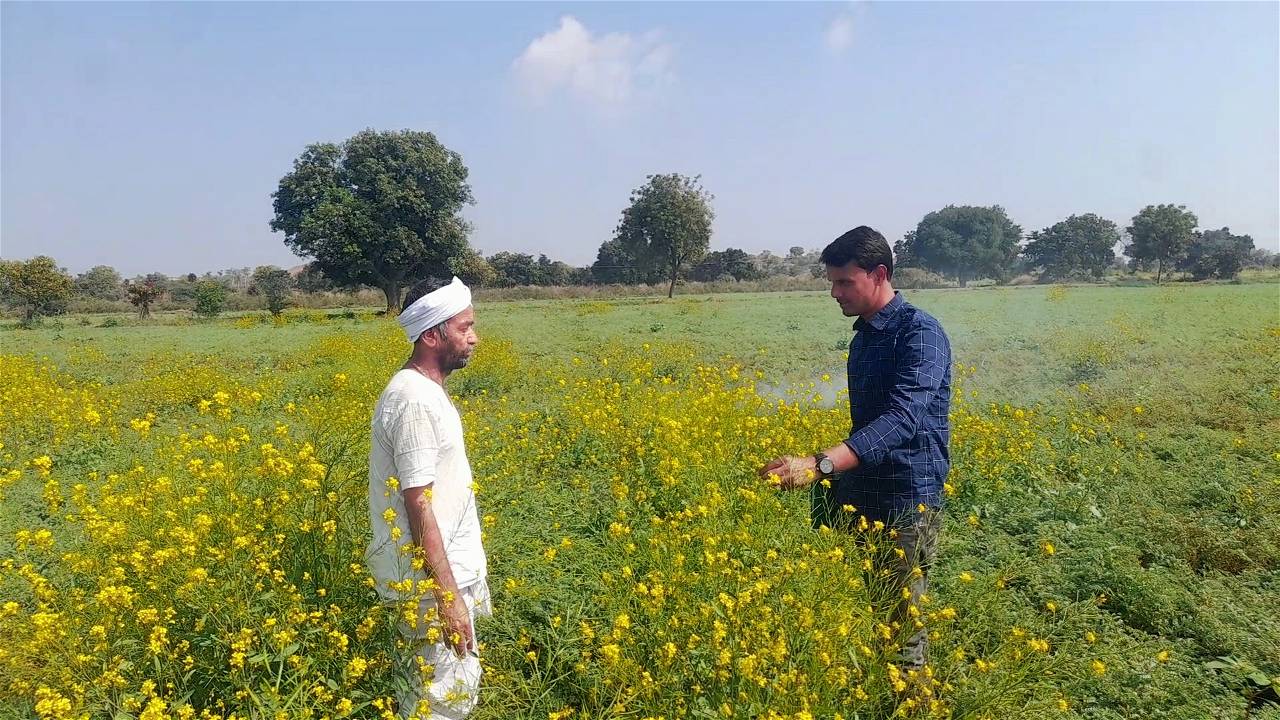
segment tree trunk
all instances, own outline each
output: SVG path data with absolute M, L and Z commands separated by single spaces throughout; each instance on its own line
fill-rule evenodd
M 1163 261 L 1159 259 L 1157 261 L 1157 285 L 1160 285 L 1162 276 Z
M 675 283 L 676 285 L 677 272 L 676 268 L 673 268 L 672 271 L 668 294 L 668 298 L 670 299 L 673 297 L 674 289 Z
M 382 283 L 381 287 L 385 296 L 387 305 L 386 314 L 392 316 L 398 315 L 400 308 L 400 287 L 398 281 L 391 280 L 387 280 Z

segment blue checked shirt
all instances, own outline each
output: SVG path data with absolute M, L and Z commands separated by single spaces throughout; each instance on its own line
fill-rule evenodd
M 855 505 L 858 513 L 873 519 L 885 519 L 923 504 L 934 509 L 943 503 L 943 484 L 949 472 L 949 410 L 951 386 L 951 356 L 948 338 L 936 319 L 905 301 L 898 292 L 888 305 L 869 318 L 860 318 L 853 326 L 856 333 L 851 342 L 847 368 L 852 430 L 845 443 L 861 460 L 859 467 L 835 478 L 833 492 L 835 503 Z

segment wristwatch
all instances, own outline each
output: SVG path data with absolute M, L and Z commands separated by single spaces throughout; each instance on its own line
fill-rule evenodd
M 814 455 L 817 472 L 820 477 L 829 477 L 834 475 L 835 470 L 833 461 L 823 453 L 819 452 Z

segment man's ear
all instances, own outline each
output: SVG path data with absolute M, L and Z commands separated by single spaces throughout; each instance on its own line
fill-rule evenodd
M 434 327 L 424 332 L 421 337 L 421 341 L 427 344 L 428 348 L 434 348 L 439 346 L 443 341 L 442 335 L 447 331 L 447 325 L 441 324 Z

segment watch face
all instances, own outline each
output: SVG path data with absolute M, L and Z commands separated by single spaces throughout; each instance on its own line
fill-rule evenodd
M 825 475 L 829 475 L 833 473 L 834 469 L 833 461 L 829 458 L 823 457 L 819 463 L 819 471 Z

